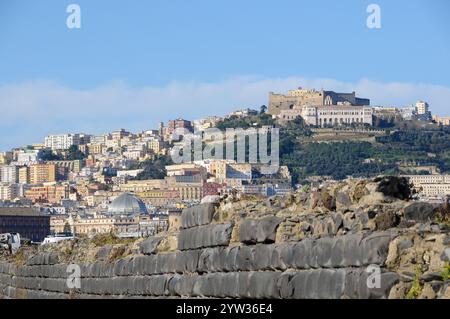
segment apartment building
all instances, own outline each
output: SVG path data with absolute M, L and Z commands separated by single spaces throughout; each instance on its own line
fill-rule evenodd
M 62 199 L 69 199 L 69 191 L 70 189 L 68 185 L 52 185 L 50 186 L 35 186 L 31 187 L 25 191 L 25 197 L 35 203 L 40 202 L 55 204 L 59 204 Z
M 0 184 L 0 200 L 5 201 L 7 200 L 11 201 L 17 198 L 22 197 L 23 197 L 23 185 L 17 184 Z
M 4 166 L 0 166 L 0 182 L 5 183 L 17 183 L 19 180 L 19 167 L 15 165 L 2 165 Z
M 45 143 L 44 141 L 45 146 L 52 149 L 53 150 L 64 150 L 68 149 L 73 145 L 77 145 L 81 144 L 81 142 L 82 138 L 81 138 L 80 134 L 61 134 L 57 135 L 50 135 L 46 137 L 45 138 Z
M 50 182 L 55 182 L 56 180 L 56 172 L 57 174 L 56 165 L 54 164 L 34 164 L 29 167 L 29 180 L 31 184 L 38 184 Z

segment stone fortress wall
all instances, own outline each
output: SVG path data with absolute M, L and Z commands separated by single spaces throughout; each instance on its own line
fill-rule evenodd
M 272 115 L 279 115 L 281 111 L 291 110 L 293 106 L 301 107 L 307 105 L 311 106 L 338 105 L 338 103 L 347 103 L 354 106 L 366 106 L 370 105 L 370 100 L 368 99 L 356 97 L 355 92 L 349 93 L 338 93 L 333 91 L 329 91 L 299 88 L 295 90 L 290 90 L 287 95 L 280 94 L 269 92 L 269 98 L 268 113 Z
M 359 181 L 352 184 L 339 184 L 317 191 L 298 192 L 283 198 L 271 198 L 265 201 L 252 199 L 226 200 L 218 204 L 203 204 L 183 210 L 180 230 L 160 237 L 150 237 L 138 243 L 132 255 L 111 261 L 112 247 L 104 246 L 96 252 L 95 262 L 78 262 L 81 270 L 81 288 L 69 289 L 67 283 L 67 262 L 60 251 L 42 249 L 27 259 L 24 265 L 16 265 L 10 261 L 0 262 L 0 296 L 7 298 L 189 298 L 201 297 L 224 298 L 405 298 L 408 294 L 418 298 L 449 298 L 448 280 L 442 278 L 442 272 L 448 265 L 450 239 L 447 226 L 436 223 L 436 208 L 429 204 L 404 200 L 391 193 L 392 181 L 383 182 Z M 370 277 L 374 270 L 380 269 L 380 277 Z M 415 285 L 419 285 L 418 292 L 411 292 Z

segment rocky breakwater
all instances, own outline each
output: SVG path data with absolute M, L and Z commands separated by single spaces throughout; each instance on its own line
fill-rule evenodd
M 192 298 L 200 297 L 223 298 L 449 298 L 449 208 L 445 205 L 436 205 L 410 200 L 410 186 L 405 179 L 387 177 L 374 180 L 352 180 L 340 183 L 330 183 L 316 190 L 304 189 L 286 196 L 264 199 L 249 197 L 237 199 L 232 197 L 224 198 L 216 203 L 206 203 L 183 210 L 180 227 L 158 236 L 136 241 L 122 241 L 109 239 L 80 239 L 51 246 L 43 246 L 36 250 L 23 255 L 21 263 L 15 258 L 0 262 L 0 295 L 7 298 Z M 68 265 L 77 265 L 80 270 L 80 285 L 74 288 L 67 284 Z

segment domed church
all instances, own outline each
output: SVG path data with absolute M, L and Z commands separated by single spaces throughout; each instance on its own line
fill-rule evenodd
M 148 212 L 144 202 L 132 194 L 128 193 L 123 193 L 113 200 L 109 206 L 108 212 L 113 215 L 131 215 L 148 214 Z

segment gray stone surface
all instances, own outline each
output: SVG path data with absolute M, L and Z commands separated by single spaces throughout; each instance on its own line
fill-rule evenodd
M 433 205 L 425 202 L 415 202 L 406 207 L 404 211 L 404 216 L 406 220 L 413 220 L 417 222 L 425 222 L 430 221 L 435 219 L 436 213 L 435 209 Z
M 149 237 L 140 243 L 139 244 L 139 252 L 142 254 L 146 255 L 155 254 L 157 251 L 157 247 L 161 241 L 162 241 L 163 237 L 159 237 L 154 236 L 150 237 Z
M 178 246 L 179 250 L 195 249 L 202 248 L 220 246 L 227 246 L 230 241 L 232 229 L 232 223 L 226 223 L 224 224 L 213 224 L 195 227 L 181 230 L 178 239 Z
M 240 241 L 247 244 L 264 243 L 272 243 L 275 241 L 276 231 L 279 225 L 282 220 L 275 216 L 270 216 L 259 219 L 246 219 L 241 222 L 239 232 L 239 237 Z
M 199 205 L 183 209 L 181 218 L 181 222 L 182 228 L 189 228 L 197 226 L 205 225 L 211 223 L 215 209 L 217 205 L 213 203 L 204 203 Z

